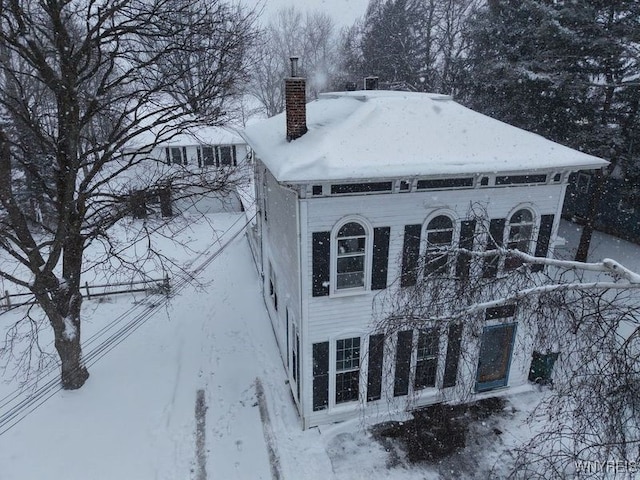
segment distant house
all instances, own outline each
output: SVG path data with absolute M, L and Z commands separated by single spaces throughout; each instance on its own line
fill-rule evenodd
M 220 169 L 215 172 L 225 175 L 231 172 L 227 168 L 236 168 L 233 188 L 219 191 L 208 199 L 201 198 L 197 203 L 195 197 L 191 197 L 187 203 L 191 206 L 197 205 L 198 211 L 238 211 L 242 209 L 240 189 L 244 188 L 246 182 L 239 180 L 243 177 L 244 167 L 248 167 L 249 149 L 241 136 L 234 129 L 223 127 L 200 126 L 191 128 L 181 133 L 158 139 L 162 135 L 152 130 L 139 135 L 125 148 L 124 153 L 140 161 L 153 160 L 162 163 L 162 170 L 153 169 L 151 173 L 147 172 L 146 164 L 136 172 L 139 184 L 153 183 L 154 178 L 171 178 L 174 174 L 181 175 L 182 172 L 173 172 L 174 165 L 182 167 L 191 173 L 209 169 Z M 157 185 L 152 188 L 145 187 L 131 188 L 131 211 L 134 217 L 143 218 L 147 216 L 153 203 L 159 205 L 162 216 L 171 216 L 173 212 L 172 205 L 175 199 L 170 189 L 163 185 Z
M 186 165 L 202 167 L 215 167 L 236 166 L 246 159 L 248 150 L 246 144 L 240 135 L 233 130 L 223 127 L 214 127 L 203 126 L 190 128 L 188 132 L 181 133 L 156 143 L 149 133 L 149 140 L 143 135 L 136 139 L 136 143 L 143 145 L 154 144 L 153 148 L 144 147 L 143 149 L 137 149 L 133 146 L 127 148 L 129 152 L 143 153 L 149 157 L 170 165 Z
M 294 75 L 286 81 L 286 112 L 248 127 L 242 134 L 254 152 L 258 214 L 251 241 L 264 284 L 264 295 L 291 388 L 304 428 L 365 414 L 402 408 L 402 399 L 411 394 L 416 406 L 442 401 L 464 372 L 458 371 L 458 352 L 471 347 L 460 345 L 460 332 L 425 340 L 422 332 L 409 330 L 385 339 L 373 329 L 373 307 L 377 294 L 386 289 L 411 287 L 411 271 L 419 255 L 426 255 L 426 242 L 468 246 L 478 226 L 467 218 L 471 202 L 486 204 L 489 230 L 498 243 L 546 257 L 553 249 L 568 178 L 572 171 L 600 168 L 607 163 L 469 110 L 445 95 L 368 90 L 321 94 L 318 100 L 305 104 L 305 80 Z M 477 393 L 516 387 L 527 382 L 533 347 L 513 348 L 519 334 L 517 308 L 497 308 L 486 312 L 486 326 L 476 353 L 479 367 L 472 373 Z M 498 265 L 493 275 L 508 266 Z
M 602 179 L 602 192 L 595 218 L 594 226 L 599 230 L 633 242 L 640 243 L 640 187 L 614 174 L 613 174 Z M 597 180 L 591 171 L 583 171 L 571 175 L 563 210 L 563 215 L 579 223 L 584 221 L 593 215 L 590 211 L 590 204 L 591 196 L 595 194 L 595 184 Z

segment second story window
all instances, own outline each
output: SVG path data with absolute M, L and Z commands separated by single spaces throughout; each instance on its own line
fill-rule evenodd
M 365 287 L 366 252 L 367 250 L 367 235 L 364 226 L 357 222 L 349 222 L 340 228 L 337 234 L 336 269 L 336 289 L 340 290 Z
M 533 214 L 530 210 L 524 209 L 520 209 L 511 216 L 508 223 L 507 244 L 507 249 L 518 250 L 524 253 L 530 253 L 530 248 L 533 237 L 533 231 L 535 223 Z M 514 269 L 522 265 L 522 260 L 514 256 L 507 256 L 504 265 L 505 270 Z
M 439 215 L 431 220 L 427 225 L 426 236 L 427 244 L 425 269 L 427 274 L 446 274 L 448 271 L 448 263 L 449 255 L 446 250 L 452 246 L 454 231 L 453 221 L 447 215 Z

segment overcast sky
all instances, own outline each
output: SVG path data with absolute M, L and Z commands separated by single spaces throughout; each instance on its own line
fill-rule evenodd
M 264 5 L 263 21 L 266 23 L 270 17 L 281 8 L 285 7 L 294 6 L 303 11 L 310 11 L 319 10 L 330 14 L 334 19 L 338 27 L 349 26 L 358 18 L 363 16 L 370 0 L 303 0 L 302 2 L 290 0 L 243 0 L 248 6 Z

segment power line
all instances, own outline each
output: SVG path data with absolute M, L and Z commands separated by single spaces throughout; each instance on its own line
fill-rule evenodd
M 138 313 L 126 324 L 88 353 L 83 359 L 86 366 L 91 366 L 96 363 L 148 321 L 157 310 L 169 302 L 171 298 L 165 298 L 158 302 L 148 305 L 139 304 L 123 313 L 113 322 L 91 336 L 85 345 L 93 343 L 116 324 L 121 322 L 140 307 L 145 309 Z M 6 433 L 32 413 L 62 389 L 58 379 L 54 378 L 37 388 L 35 392 L 19 402 L 0 416 L 0 436 Z M 255 214 L 214 253 L 206 257 L 204 261 L 193 269 L 190 276 L 196 276 L 206 268 L 241 234 L 255 217 Z M 23 387 L 3 398 L 0 408 L 7 406 L 20 397 L 27 387 Z M 177 293 L 184 289 L 190 282 L 188 277 L 178 281 L 173 290 Z M 50 375 L 59 363 L 41 375 L 31 382 L 34 387 L 43 376 Z M 222 235 L 218 237 L 217 242 L 239 222 L 244 217 L 240 216 Z M 205 253 L 201 253 L 195 259 L 201 258 Z

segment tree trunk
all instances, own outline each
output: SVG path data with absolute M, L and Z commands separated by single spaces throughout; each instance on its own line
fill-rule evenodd
M 71 333 L 68 332 L 69 327 L 65 324 L 64 318 L 62 321 L 66 328 L 59 335 L 56 328 L 55 341 L 55 346 L 61 361 L 61 381 L 63 389 L 68 390 L 78 389 L 83 386 L 85 382 L 89 377 L 89 373 L 82 360 L 82 351 L 80 341 L 80 320 L 67 318 L 67 322 L 76 327 L 71 329 Z
M 597 171 L 593 177 L 593 189 L 589 199 L 588 210 L 585 223 L 581 234 L 577 252 L 576 250 L 575 261 L 583 262 L 587 261 L 592 236 L 597 218 L 604 185 L 604 176 L 601 171 Z

